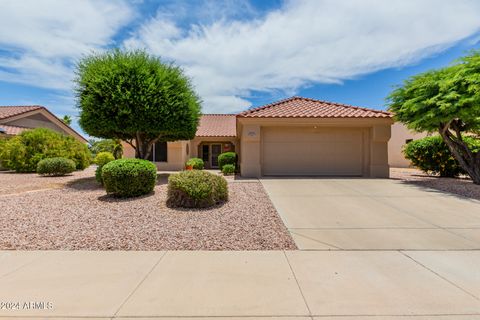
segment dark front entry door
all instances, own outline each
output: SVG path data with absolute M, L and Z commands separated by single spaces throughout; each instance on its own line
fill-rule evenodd
M 221 153 L 221 144 L 212 144 L 211 147 L 211 167 L 214 168 L 218 168 L 218 157 Z

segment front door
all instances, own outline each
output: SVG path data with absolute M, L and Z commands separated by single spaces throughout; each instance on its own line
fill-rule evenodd
M 221 144 L 211 144 L 211 167 L 214 168 L 218 168 L 218 157 L 221 153 Z

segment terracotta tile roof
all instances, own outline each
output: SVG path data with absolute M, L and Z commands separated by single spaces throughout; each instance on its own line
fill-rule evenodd
M 4 133 L 10 135 L 16 135 L 26 130 L 31 129 L 26 127 L 14 126 L 10 125 L 0 124 L 0 129 L 1 129 L 3 129 L 4 132 L 1 133 Z M 1 130 L 0 130 L 0 132 L 3 131 Z
M 28 112 L 35 110 L 44 108 L 44 107 L 36 105 L 32 105 L 34 106 L 0 106 L 0 119 L 4 119 L 8 118 Z
M 201 116 L 201 117 L 199 126 L 196 133 L 196 136 L 203 137 L 236 137 L 236 115 L 228 114 L 205 114 Z
M 391 118 L 392 114 L 388 112 L 377 110 L 358 107 L 342 104 L 311 99 L 300 97 L 292 97 L 287 99 L 242 112 L 237 116 L 242 117 L 278 118 Z

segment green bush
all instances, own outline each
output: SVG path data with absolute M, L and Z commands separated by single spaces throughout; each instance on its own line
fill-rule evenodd
M 194 170 L 192 171 L 183 171 L 169 176 L 168 183 L 167 206 L 172 207 L 199 208 L 209 207 L 228 199 L 228 186 L 226 180 L 221 176 L 205 171 Z
M 199 170 L 203 170 L 204 168 L 204 162 L 202 159 L 198 158 L 191 158 L 186 162 L 186 166 L 192 166 L 193 168 L 194 169 Z
M 223 153 L 218 156 L 218 161 L 220 170 L 222 170 L 224 165 L 230 164 L 235 166 L 237 161 L 237 156 L 235 152 L 227 152 Z
M 108 152 L 101 152 L 99 153 L 98 153 L 94 160 L 95 164 L 96 164 L 101 167 L 110 162 L 115 160 L 115 158 L 112 153 Z
M 89 148 L 92 154 L 95 156 L 102 152 L 107 152 L 111 153 L 114 157 L 116 159 L 121 159 L 123 154 L 123 145 L 122 145 L 120 140 L 118 139 L 107 139 L 97 140 L 91 139 L 93 140 L 89 140 Z
M 108 152 L 101 152 L 96 155 L 94 162 L 98 165 L 98 166 L 95 172 L 95 175 L 96 181 L 103 185 L 102 172 L 102 170 L 103 166 L 110 162 L 115 160 L 115 159 L 112 153 Z
M 465 173 L 453 156 L 445 143 L 440 136 L 432 136 L 410 142 L 403 147 L 403 152 L 406 158 L 411 161 L 412 165 L 427 173 L 439 174 L 442 177 L 454 177 Z M 474 153 L 480 151 L 480 140 L 472 137 L 464 137 L 464 140 Z
M 153 191 L 156 183 L 157 171 L 156 165 L 147 160 L 139 159 L 121 159 L 112 161 L 103 166 L 101 173 L 106 192 L 117 197 L 134 197 L 147 194 Z
M 225 175 L 231 175 L 235 173 L 235 165 L 231 164 L 225 164 L 222 169 L 222 173 Z
M 66 174 L 72 173 L 76 168 L 75 162 L 72 160 L 60 157 L 56 157 L 54 158 L 47 158 L 42 160 L 38 162 L 37 167 L 37 173 L 41 175 L 56 176 L 62 176 Z
M 6 168 L 20 172 L 35 172 L 39 161 L 46 158 L 61 157 L 73 160 L 77 169 L 82 170 L 89 166 L 91 157 L 87 146 L 70 136 L 63 135 L 55 131 L 44 128 L 36 128 L 38 129 L 27 130 L 7 140 L 2 146 L 0 153 L 0 159 Z

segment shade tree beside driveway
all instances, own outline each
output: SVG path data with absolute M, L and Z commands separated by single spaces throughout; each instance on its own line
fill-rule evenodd
M 444 68 L 423 73 L 407 79 L 404 84 L 393 91 L 388 98 L 390 111 L 394 113 L 397 120 L 406 124 L 409 128 L 419 131 L 438 132 L 460 165 L 471 178 L 475 184 L 480 184 L 480 152 L 476 149 L 471 148 L 465 140 L 465 134 L 478 134 L 480 130 L 480 50 L 462 58 L 455 64 Z

